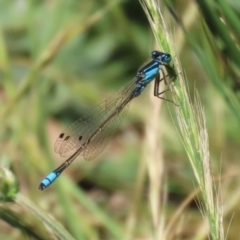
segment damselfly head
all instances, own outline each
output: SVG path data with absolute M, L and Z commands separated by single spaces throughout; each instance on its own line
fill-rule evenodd
M 169 63 L 172 59 L 170 54 L 165 53 L 161 52 L 154 50 L 156 51 L 152 51 L 151 56 L 153 59 L 158 59 L 163 62 Z

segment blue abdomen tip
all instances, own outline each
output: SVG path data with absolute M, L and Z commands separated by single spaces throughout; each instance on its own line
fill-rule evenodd
M 58 176 L 55 172 L 51 172 L 47 177 L 43 179 L 39 186 L 39 189 L 42 190 L 43 190 L 49 186 Z

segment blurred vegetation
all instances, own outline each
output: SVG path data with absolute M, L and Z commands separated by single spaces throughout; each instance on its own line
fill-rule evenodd
M 151 119 L 149 112 L 151 87 L 132 103 L 125 120 L 107 148 L 94 161 L 86 162 L 79 157 L 50 188 L 41 193 L 37 188 L 42 178 L 50 171 L 64 161 L 53 152 L 54 142 L 61 131 L 72 122 L 101 102 L 134 77 L 139 67 L 150 58 L 150 53 L 154 48 L 154 37 L 147 19 L 138 1 L 79 1 L 75 0 L 29 1 L 2 0 L 0 4 L 0 127 L 1 150 L 0 161 L 1 165 L 0 180 L 0 239 L 124 239 L 131 223 L 131 217 L 134 212 L 137 221 L 133 228 L 132 239 L 151 239 L 150 206 L 148 195 L 149 181 L 144 164 L 143 148 L 146 143 L 146 125 Z M 171 31 L 175 49 L 188 79 L 190 95 L 194 96 L 194 88 L 198 90 L 204 109 L 209 137 L 212 171 L 216 179 L 220 177 L 220 200 L 223 206 L 225 234 L 230 239 L 236 239 L 240 217 L 238 206 L 240 199 L 239 182 L 240 136 L 239 132 L 240 118 L 239 96 L 240 76 L 240 5 L 238 0 L 195 1 L 191 0 L 171 1 L 166 0 L 160 6 L 165 20 Z M 168 239 L 207 239 L 208 234 L 198 207 L 194 200 L 195 183 L 192 170 L 175 125 L 172 103 L 163 102 L 159 119 L 161 144 L 159 148 L 163 153 L 164 159 L 165 209 L 166 224 L 169 235 Z M 173 215 L 187 202 L 177 220 L 172 224 Z M 141 185 L 141 195 L 135 195 L 138 185 Z M 144 176 L 143 181 L 138 184 L 140 173 Z M 165 96 L 171 100 L 171 92 Z M 135 211 L 132 207 L 137 203 Z

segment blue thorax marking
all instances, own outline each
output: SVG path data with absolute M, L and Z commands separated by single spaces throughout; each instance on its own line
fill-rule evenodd
M 158 73 L 160 69 L 160 64 L 161 66 L 162 62 L 159 58 L 156 58 L 150 62 L 140 69 L 137 73 L 137 79 L 136 81 L 137 85 L 134 91 L 134 95 L 136 96 L 140 95 L 140 94 L 151 81 L 155 78 Z

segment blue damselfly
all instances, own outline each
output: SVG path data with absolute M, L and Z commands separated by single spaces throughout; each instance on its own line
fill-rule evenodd
M 122 121 L 126 107 L 134 97 L 138 97 L 148 84 L 155 79 L 154 96 L 163 99 L 160 95 L 166 91 L 159 92 L 159 86 L 161 81 L 164 80 L 167 85 L 166 78 L 162 66 L 163 66 L 171 61 L 171 55 L 169 54 L 157 51 L 153 51 L 151 54 L 152 60 L 141 68 L 137 73 L 135 77 L 128 85 L 124 87 L 116 94 L 110 97 L 101 104 L 96 107 L 85 116 L 77 120 L 59 135 L 54 148 L 56 153 L 63 157 L 69 157 L 66 161 L 45 177 L 39 185 L 39 189 L 43 190 L 56 180 L 56 179 L 74 160 L 78 155 L 82 155 L 86 160 L 90 160 L 97 156 L 106 146 L 119 125 Z M 164 77 L 160 78 L 160 70 L 162 73 Z

